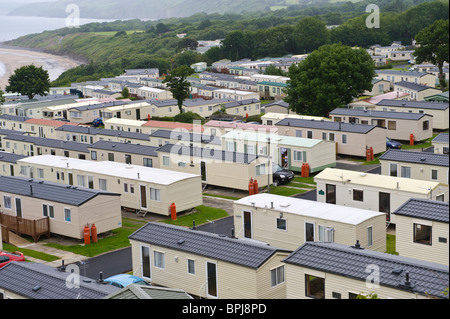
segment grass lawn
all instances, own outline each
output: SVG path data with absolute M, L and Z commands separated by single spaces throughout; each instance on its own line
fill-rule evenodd
M 161 221 L 162 222 L 169 224 L 188 227 L 193 227 L 193 221 L 195 220 L 196 227 L 207 222 L 228 216 L 228 214 L 225 210 L 217 208 L 209 207 L 201 205 L 196 207 L 194 212 L 178 217 L 175 221 L 170 219 L 171 218 Z
M 57 256 L 52 255 L 24 248 L 20 248 L 10 244 L 4 243 L 2 248 L 6 251 L 11 252 L 17 251 L 21 252 L 27 257 L 38 258 L 36 259 L 42 260 L 47 262 L 51 262 L 59 259 L 59 257 Z
M 396 240 L 396 235 L 386 234 L 386 253 L 392 254 L 394 255 L 398 255 L 397 251 L 396 253 L 396 248 L 395 244 Z
M 295 176 L 297 177 L 294 177 L 293 181 L 300 183 L 302 183 L 316 185 L 315 181 L 314 183 L 314 178 L 313 176 L 307 177 Z
M 432 146 L 432 141 L 437 135 L 438 134 L 433 134 L 432 137 L 414 144 L 415 145 L 406 144 L 402 144 L 402 149 L 406 150 L 411 149 L 419 149 L 424 148 L 424 149 L 428 148 Z
M 272 194 L 284 196 L 292 196 L 298 194 L 304 193 L 307 191 L 302 189 L 289 187 L 281 186 L 271 186 L 270 189 L 270 194 Z
M 106 252 L 111 251 L 129 246 L 130 244 L 128 237 L 130 235 L 135 231 L 143 226 L 147 223 L 145 220 L 139 220 L 127 218 L 122 218 L 122 227 L 111 231 L 111 235 L 106 237 L 99 237 L 98 243 L 92 243 L 92 242 L 88 245 L 81 244 L 71 245 L 70 246 L 52 243 L 47 243 L 44 245 L 51 247 L 63 250 L 68 251 L 81 255 L 89 257 L 93 257 Z
M 223 195 L 219 195 L 206 193 L 203 193 L 204 196 L 208 196 L 212 197 L 228 199 L 232 200 L 236 200 L 240 199 L 240 197 L 236 197 Z

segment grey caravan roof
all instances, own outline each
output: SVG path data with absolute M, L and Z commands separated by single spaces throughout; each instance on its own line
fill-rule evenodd
M 393 214 L 434 221 L 445 223 L 449 224 L 449 203 L 434 200 L 422 199 L 410 198 L 403 204 L 393 212 Z
M 378 126 L 373 125 L 349 123 L 328 121 L 316 120 L 300 119 L 296 119 L 286 118 L 274 124 L 276 125 L 297 127 L 318 129 L 335 131 L 352 132 L 352 133 L 367 134 Z
M 194 147 L 177 145 L 173 144 L 167 144 L 157 149 L 156 152 L 160 152 L 167 153 L 182 155 L 187 155 L 199 158 L 211 160 L 224 161 L 236 163 L 248 164 L 254 161 L 258 158 L 258 155 L 245 153 L 232 152 L 221 150 L 205 148 Z
M 422 101 L 412 101 L 398 100 L 388 99 L 384 99 L 379 102 L 375 105 L 384 106 L 403 107 L 421 109 L 431 109 L 444 110 L 448 109 L 449 105 L 449 103 L 440 102 Z
M 143 145 L 131 143 L 125 143 L 110 141 L 101 140 L 88 146 L 88 148 L 93 149 L 98 149 L 114 151 L 127 153 L 134 154 L 146 155 L 148 156 L 157 157 L 158 155 L 156 151 L 159 147 L 153 146 Z
M 445 143 L 449 143 L 449 133 L 441 133 L 437 135 L 432 141 L 432 142 Z
M 321 271 L 361 281 L 366 281 L 368 274 L 366 268 L 370 265 L 377 265 L 379 272 L 379 285 L 392 288 L 403 290 L 422 295 L 427 295 L 440 298 L 447 298 L 444 293 L 449 284 L 449 267 L 447 266 L 438 264 L 365 249 L 358 249 L 353 246 L 349 246 L 333 243 L 307 242 L 283 260 L 286 263 Z M 409 286 L 405 284 L 405 273 L 408 271 L 411 283 Z
M 389 111 L 365 110 L 352 109 L 342 108 L 337 108 L 332 111 L 328 114 L 333 115 L 358 116 L 383 118 L 394 119 L 414 120 L 418 120 L 425 116 L 433 116 L 428 114 L 422 113 L 399 112 Z
M 6 152 L 0 151 L 0 162 L 15 163 L 19 160 L 28 157 L 26 156 L 13 153 Z
M 98 283 L 97 281 L 80 275 L 79 287 L 75 287 L 68 289 L 67 283 L 67 279 L 71 272 L 63 271 L 59 269 L 45 264 L 34 262 L 11 262 L 0 269 L 0 288 L 30 299 L 101 299 L 119 290 L 120 289 L 111 285 Z
M 225 236 L 197 230 L 194 230 L 183 227 L 151 222 L 147 224 L 129 236 L 129 239 L 154 245 L 198 255 L 223 261 L 255 269 L 261 266 L 278 251 L 285 252 L 290 252 L 290 251 L 273 247 L 268 245 L 250 242 L 244 239 L 231 238 Z
M 64 125 L 55 129 L 55 130 L 59 131 L 63 131 L 72 133 L 76 133 L 94 135 L 102 135 L 120 137 L 126 138 L 143 140 L 148 141 L 149 139 L 149 134 L 142 133 L 136 132 L 129 132 L 120 130 L 104 129 L 97 128 L 93 127 L 87 127 L 71 125 Z
M 385 160 L 403 162 L 430 165 L 449 167 L 449 154 L 439 154 L 427 152 L 422 152 L 402 150 L 390 149 L 383 154 L 378 158 L 381 160 Z
M 67 205 L 80 206 L 86 202 L 99 195 L 120 196 L 120 194 L 111 193 L 109 192 L 67 185 L 63 184 L 37 180 L 22 177 L 0 176 L 0 190 L 6 192 L 19 195 L 41 199 L 49 201 L 62 203 Z
M 67 141 L 56 139 L 45 138 L 32 136 L 22 135 L 11 134 L 6 137 L 5 140 L 12 140 L 25 142 L 32 143 L 37 146 L 51 147 L 56 148 L 75 151 L 81 152 L 88 153 L 88 149 L 87 148 L 88 144 L 71 141 Z
M 160 129 L 150 134 L 150 138 L 151 137 L 171 139 L 177 139 L 181 141 L 198 142 L 216 145 L 221 145 L 221 140 L 218 136 L 210 135 L 205 135 L 200 133 L 196 133 L 179 131 L 176 131 Z

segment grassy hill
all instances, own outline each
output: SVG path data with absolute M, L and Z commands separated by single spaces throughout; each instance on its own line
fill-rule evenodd
M 200 12 L 211 13 L 237 13 L 262 11 L 266 10 L 271 6 L 282 5 L 286 5 L 286 0 L 248 0 L 244 1 L 238 0 L 167 0 L 163 1 L 157 0 L 129 0 L 125 1 L 121 0 L 60 0 L 56 2 L 46 2 L 31 4 L 13 10 L 9 15 L 26 15 L 54 17 L 67 17 L 66 8 L 69 4 L 76 4 L 80 9 L 80 15 L 84 18 L 115 19 L 126 19 L 130 18 L 151 19 L 161 19 L 173 17 L 186 17 Z

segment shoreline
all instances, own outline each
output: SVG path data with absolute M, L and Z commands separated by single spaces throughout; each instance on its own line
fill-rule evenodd
M 16 69 L 26 65 L 33 64 L 38 67 L 42 66 L 49 73 L 50 81 L 56 80 L 64 71 L 83 64 L 81 61 L 67 56 L 58 55 L 37 49 L 11 46 L 0 43 L 0 89 L 5 90 L 5 86 L 8 85 L 8 80 L 11 74 L 13 74 Z

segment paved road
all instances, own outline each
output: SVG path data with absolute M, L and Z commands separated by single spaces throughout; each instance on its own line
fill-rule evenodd
M 88 259 L 83 262 L 74 263 L 80 267 L 80 275 L 96 280 L 99 279 L 99 272 L 103 272 L 103 280 L 111 276 L 122 273 L 128 272 L 132 270 L 132 262 L 131 247 L 127 247 L 122 249 L 121 249 L 94 257 Z

